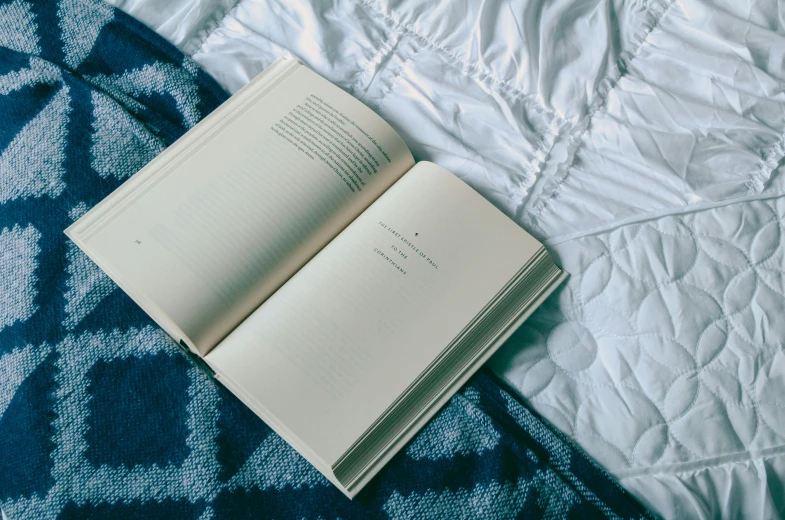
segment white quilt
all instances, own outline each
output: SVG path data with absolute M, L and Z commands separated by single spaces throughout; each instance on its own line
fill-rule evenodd
M 417 158 L 434 161 L 453 171 L 548 245 L 572 278 L 515 335 L 491 363 L 542 414 L 583 447 L 654 511 L 668 518 L 775 517 L 785 515 L 785 236 L 785 179 L 785 9 L 775 1 L 623 0 L 473 0 L 437 2 L 394 0 L 112 0 L 184 50 L 233 92 L 280 56 L 295 56 L 375 109 L 402 134 Z

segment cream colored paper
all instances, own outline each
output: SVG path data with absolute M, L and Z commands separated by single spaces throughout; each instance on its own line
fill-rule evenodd
M 204 355 L 414 164 L 410 152 L 389 125 L 361 103 L 297 62 L 287 61 L 271 76 L 257 78 L 197 127 L 184 138 L 135 176 L 132 189 L 119 190 L 70 230 L 69 234 L 172 335 L 180 334 Z M 325 165 L 319 147 L 333 154 Z M 311 137 L 295 137 L 303 128 L 309 128 Z
M 451 173 L 431 163 L 419 163 L 400 180 L 204 358 L 231 388 L 242 388 L 246 404 L 280 425 L 295 438 L 292 442 L 308 446 L 325 464 L 332 465 L 348 449 L 527 262 L 541 245 Z

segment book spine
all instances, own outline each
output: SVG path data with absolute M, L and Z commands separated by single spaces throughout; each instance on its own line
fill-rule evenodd
M 181 349 L 191 360 L 194 364 L 207 374 L 209 378 L 215 378 L 216 375 L 214 370 L 199 356 L 194 353 L 188 348 L 183 339 L 181 339 L 178 344 Z

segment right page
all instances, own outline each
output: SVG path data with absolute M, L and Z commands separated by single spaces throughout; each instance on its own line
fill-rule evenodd
M 539 243 L 455 176 L 432 163 L 418 163 L 210 353 L 205 358 L 230 388 L 237 389 L 250 408 L 282 425 L 297 444 L 308 446 L 326 465 L 332 465 L 458 335 L 538 251 Z

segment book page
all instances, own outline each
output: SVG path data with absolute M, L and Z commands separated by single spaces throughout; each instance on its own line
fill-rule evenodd
M 431 163 L 418 163 L 264 304 L 204 358 L 231 388 L 240 388 L 252 408 L 262 409 L 318 455 L 331 466 L 485 307 L 540 248 L 538 242 L 451 173 Z
M 100 222 L 82 234 L 83 248 L 150 313 L 172 335 L 179 333 L 204 355 L 414 164 L 410 152 L 390 126 L 360 102 L 297 62 L 287 61 L 272 80 L 262 77 L 253 81 L 131 180 L 137 183 L 123 194 L 110 196 L 111 212 L 100 207 L 82 220 Z

